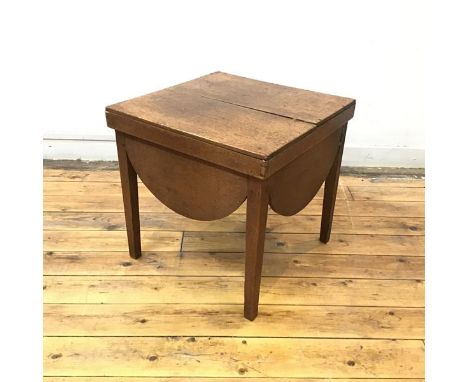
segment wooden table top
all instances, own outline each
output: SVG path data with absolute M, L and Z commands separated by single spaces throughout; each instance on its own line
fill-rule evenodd
M 162 90 L 106 107 L 107 114 L 135 121 L 136 120 L 144 131 L 140 137 L 146 139 L 151 136 L 153 130 L 164 130 L 172 134 L 181 135 L 262 160 L 267 160 L 291 144 L 307 136 L 324 123 L 344 111 L 353 112 L 355 103 L 353 99 L 341 97 L 264 82 L 220 72 L 217 72 Z M 117 126 L 108 125 L 118 130 Z

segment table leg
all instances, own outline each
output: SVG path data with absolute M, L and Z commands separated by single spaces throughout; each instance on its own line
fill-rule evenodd
M 244 297 L 244 317 L 252 321 L 257 317 L 263 257 L 266 224 L 268 209 L 268 195 L 266 182 L 251 178 L 248 185 L 247 206 L 246 239 L 245 272 Z
M 129 252 L 130 256 L 135 259 L 139 258 L 141 255 L 141 245 L 140 230 L 139 211 L 138 192 L 137 175 L 127 155 L 125 147 L 125 136 L 120 133 L 116 132 L 116 136 L 118 155 L 120 173 L 125 215 Z
M 342 129 L 342 134 L 340 142 L 340 146 L 334 162 L 325 182 L 325 186 L 323 203 L 320 236 L 320 242 L 326 243 L 329 241 L 331 232 L 335 204 L 338 185 L 343 152 L 346 133 L 347 125 L 344 125 Z

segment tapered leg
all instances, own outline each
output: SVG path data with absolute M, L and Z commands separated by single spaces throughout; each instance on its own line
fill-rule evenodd
M 244 317 L 250 320 L 254 320 L 257 317 L 263 257 L 266 224 L 268 209 L 268 196 L 266 182 L 250 178 L 247 200 L 246 244 L 245 267 L 244 302 Z
M 325 186 L 323 203 L 320 236 L 320 242 L 326 243 L 329 241 L 331 232 L 335 204 L 340 172 L 343 151 L 347 125 L 344 125 L 342 129 L 342 134 L 340 142 L 340 146 L 334 162 L 325 182 Z
M 125 136 L 120 133 L 116 132 L 116 137 L 121 181 L 125 214 L 128 243 L 130 256 L 135 259 L 139 258 L 141 254 L 140 223 L 139 218 L 138 187 L 136 173 L 128 158 L 125 147 Z

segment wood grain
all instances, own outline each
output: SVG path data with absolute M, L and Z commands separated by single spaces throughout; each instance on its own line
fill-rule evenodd
M 131 162 L 126 149 L 126 137 L 122 134 L 116 131 L 116 138 L 120 172 L 125 218 L 128 243 L 128 248 L 130 257 L 136 259 L 141 257 L 141 235 L 140 230 L 139 205 L 137 175 L 134 167 Z
M 262 82 L 223 73 L 214 73 L 194 80 L 106 107 L 107 116 L 119 116 L 144 122 L 156 130 L 161 129 L 196 138 L 206 142 L 255 157 L 267 159 L 290 143 L 312 132 L 316 126 L 321 124 L 348 109 L 354 109 L 355 100 Z M 122 125 L 117 126 L 114 120 L 108 118 L 108 126 L 117 129 L 123 129 Z M 157 143 L 149 137 L 143 137 L 136 129 L 132 135 Z
M 408 176 L 403 175 L 401 176 L 387 176 L 383 175 L 377 176 L 369 176 L 363 177 L 361 176 L 343 175 L 340 178 L 340 183 L 344 186 L 355 186 L 378 187 L 385 188 L 390 187 L 394 188 L 398 187 L 403 188 L 425 188 L 425 179 L 420 177 Z
M 424 242 L 424 203 L 420 201 L 424 188 L 424 179 L 341 176 L 332 239 L 328 245 L 320 245 L 317 234 L 320 226 L 321 201 L 313 201 L 298 216 L 284 217 L 270 212 L 267 227 L 267 251 L 264 256 L 263 275 L 259 314 L 254 323 L 243 319 L 242 299 L 244 255 L 245 205 L 228 218 L 211 222 L 198 222 L 178 216 L 157 202 L 143 185 L 139 184 L 144 255 L 136 261 L 128 257 L 118 171 L 70 171 L 45 168 L 44 173 L 44 302 L 44 382 L 197 382 L 242 380 L 288 382 L 301 378 L 314 382 L 338 381 L 343 382 L 422 382 L 424 376 Z
M 339 187 L 339 179 L 342 159 L 347 129 L 347 123 L 342 127 L 336 155 L 333 160 L 333 163 L 326 177 L 324 188 L 324 196 L 322 212 L 322 216 L 320 234 L 320 241 L 325 244 L 329 243 L 330 238 L 334 214 L 337 191 Z
M 214 144 L 210 141 L 202 139 L 199 137 L 168 129 L 163 126 L 157 126 L 133 117 L 126 117 L 117 113 L 106 112 L 106 118 L 108 126 L 113 128 L 117 131 L 178 152 L 185 155 L 201 160 L 250 176 L 261 178 L 265 177 L 265 162 L 263 159 L 233 150 L 221 144 Z
M 86 169 L 82 170 L 65 169 L 48 168 L 46 164 L 43 171 L 43 178 L 44 182 L 82 182 L 119 183 L 119 177 L 118 170 L 103 170 L 99 169 L 91 170 Z M 407 188 L 409 187 L 424 188 L 426 180 L 409 176 L 400 176 L 396 177 L 386 176 L 353 176 L 344 174 L 340 176 L 340 184 L 343 186 L 357 186 L 388 187 L 398 187 Z
M 270 207 L 276 212 L 282 215 L 291 216 L 296 214 L 309 204 L 323 184 L 333 164 L 339 148 L 342 134 L 342 129 L 338 129 L 313 147 L 278 171 L 268 179 L 268 186 L 270 197 Z
M 218 72 L 178 85 L 177 88 L 186 89 L 195 93 L 231 104 L 239 105 L 245 108 L 254 109 L 277 115 L 281 115 L 296 120 L 301 120 L 316 124 L 320 124 L 343 109 L 355 103 L 353 99 L 335 96 L 256 80 L 226 73 Z
M 69 252 L 45 251 L 44 256 L 44 274 L 49 275 L 153 275 L 174 276 L 178 275 L 189 276 L 243 276 L 245 257 L 244 253 L 189 252 L 182 254 L 178 252 L 144 252 L 143 257 L 136 261 L 128 258 L 128 252 Z M 263 276 L 288 277 L 364 278 L 371 279 L 424 279 L 424 257 L 398 256 L 307 254 L 264 253 Z
M 267 233 L 265 241 L 265 251 L 280 253 L 314 253 L 378 255 L 409 256 L 424 256 L 424 238 L 420 236 L 376 235 L 335 235 L 328 245 L 319 242 L 317 234 L 303 234 Z M 44 251 L 124 251 L 128 249 L 124 231 L 91 231 L 44 231 Z M 183 252 L 243 252 L 245 243 L 245 233 L 209 232 L 185 232 L 182 248 Z M 142 246 L 144 251 L 178 251 L 181 247 L 182 232 L 166 231 L 142 231 Z
M 247 208 L 245 242 L 245 265 L 244 288 L 244 317 L 249 320 L 253 321 L 256 317 L 258 313 L 258 309 L 260 286 L 262 275 L 263 256 L 264 250 L 265 236 L 269 197 L 267 185 L 266 181 L 261 181 L 250 179 L 248 187 Z
M 44 375 L 49 376 L 57 375 L 78 376 L 83 375 L 104 376 L 108 375 L 133 376 L 161 376 L 252 377 L 258 376 L 279 377 L 309 377 L 364 378 L 368 377 L 393 378 L 423 378 L 424 349 L 422 341 L 416 340 L 308 339 L 251 338 L 177 337 L 155 338 L 139 337 L 45 337 L 44 342 Z
M 98 169 L 86 170 L 75 170 L 68 168 L 51 168 L 46 164 L 44 164 L 43 173 L 44 190 L 45 192 L 46 183 L 51 182 L 55 182 L 66 183 L 71 182 L 75 183 L 88 182 L 112 183 L 119 184 L 120 178 L 118 167 L 118 162 L 112 162 L 115 166 L 115 170 L 102 170 Z
M 424 309 L 420 308 L 352 307 L 314 306 L 261 305 L 254 325 L 248 321 L 242 319 L 242 313 L 239 305 L 165 304 L 45 304 L 44 309 L 44 336 L 174 336 L 211 336 L 214 332 L 218 336 L 253 337 L 363 338 L 418 339 L 424 338 Z
M 348 187 L 354 200 L 388 201 L 414 201 L 423 202 L 425 198 L 425 188 L 419 188 L 387 187 L 381 187 L 369 186 L 365 187 L 357 186 L 350 186 Z
M 67 196 L 86 195 L 92 196 L 101 195 L 105 196 L 116 195 L 121 196 L 121 188 L 120 183 L 115 182 L 83 181 L 79 182 L 63 181 L 47 181 L 43 183 L 43 191 L 45 195 L 63 195 Z M 144 184 L 139 181 L 139 195 L 145 197 L 154 197 L 153 195 Z M 338 199 L 346 199 L 344 187 L 340 187 L 337 196 Z M 323 199 L 323 186 L 314 198 Z
M 189 218 L 206 221 L 219 219 L 229 215 L 236 210 L 245 201 L 247 194 L 247 178 L 221 169 L 204 162 L 198 161 L 134 138 L 125 137 L 125 149 L 140 178 L 152 193 L 166 206 L 177 213 Z
M 44 242 L 43 247 L 45 251 L 61 251 L 65 250 L 88 251 L 97 251 L 101 250 L 114 251 L 127 251 L 128 247 L 126 233 L 122 231 L 44 231 Z M 147 231 L 141 232 L 143 250 L 166 251 L 175 251 L 180 250 L 182 234 L 181 232 Z
M 379 235 L 334 235 L 328 244 L 324 244 L 319 241 L 317 234 L 295 234 L 267 233 L 265 241 L 265 252 L 292 253 L 319 253 L 342 254 L 354 254 L 420 256 L 424 255 L 424 238 L 419 236 Z M 241 252 L 244 244 L 244 235 L 241 233 L 185 232 L 182 250 L 190 252 Z
M 120 115 L 145 122 L 154 129 L 161 129 L 196 138 L 203 141 L 254 157 L 264 159 L 287 144 L 315 128 L 314 124 L 238 106 L 217 100 L 199 96 L 193 93 L 172 88 L 163 90 L 106 107 L 107 115 Z M 122 126 L 118 126 L 112 121 L 108 119 L 108 126 L 121 130 Z M 136 130 L 131 134 L 140 138 L 144 138 Z M 152 141 L 148 136 L 147 140 Z
M 333 230 L 334 234 L 367 234 L 390 235 L 424 235 L 425 227 L 423 218 L 387 217 L 352 217 L 343 215 L 334 217 Z M 174 213 L 146 213 L 140 213 L 141 230 L 224 232 L 245 232 L 245 214 L 234 214 L 219 220 L 206 222 L 189 219 Z M 43 225 L 45 230 L 108 230 L 112 231 L 119 230 L 125 230 L 125 222 L 123 212 L 43 212 Z M 286 217 L 272 213 L 270 213 L 267 222 L 267 232 L 289 233 L 320 233 L 320 216 L 308 215 L 297 215 Z
M 191 303 L 195 301 L 201 304 L 241 304 L 243 300 L 243 279 L 239 277 L 136 276 L 44 276 L 44 303 Z M 262 280 L 260 304 L 323 305 L 424 307 L 424 282 L 420 280 L 378 280 L 356 279 L 300 278 L 286 278 L 266 277 Z
M 357 201 L 337 200 L 335 208 L 335 216 L 388 217 L 424 217 L 424 202 L 402 202 L 380 201 Z M 106 196 L 102 195 L 98 195 L 91 197 L 87 195 L 78 195 L 71 197 L 68 195 L 44 195 L 43 199 L 44 203 L 44 211 L 51 212 L 123 212 L 122 196 L 112 195 Z M 140 212 L 172 212 L 166 207 L 155 198 L 143 196 L 139 198 L 140 206 Z M 321 215 L 322 201 L 314 199 L 298 214 L 303 215 Z M 245 213 L 245 203 L 234 213 Z

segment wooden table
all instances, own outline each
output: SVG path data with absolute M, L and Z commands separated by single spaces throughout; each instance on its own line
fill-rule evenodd
M 115 128 L 130 256 L 135 259 L 141 256 L 137 174 L 152 193 L 169 208 L 186 217 L 199 220 L 213 220 L 222 218 L 232 213 L 247 199 L 246 246 L 244 297 L 244 316 L 251 321 L 257 316 L 268 205 L 278 214 L 290 216 L 302 210 L 312 199 L 325 181 L 320 240 L 327 244 L 330 235 L 347 123 L 354 116 L 355 100 L 263 82 L 220 72 L 216 72 L 172 87 L 107 107 L 106 116 L 108 127 Z

